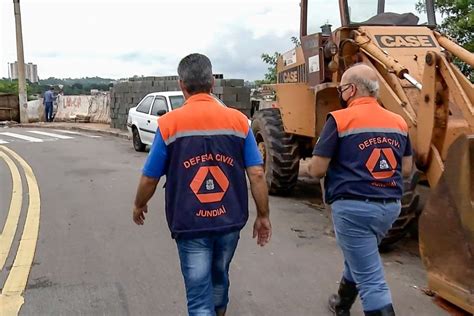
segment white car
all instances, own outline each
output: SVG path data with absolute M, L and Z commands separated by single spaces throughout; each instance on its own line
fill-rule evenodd
M 182 91 L 171 91 L 169 92 L 159 92 L 151 93 L 145 96 L 136 107 L 134 107 L 129 110 L 127 122 L 127 128 L 132 138 L 134 149 L 137 151 L 144 151 L 147 145 L 152 145 L 158 125 L 158 117 L 182 106 L 184 102 L 184 97 Z
M 172 91 L 170 92 L 159 92 L 151 93 L 145 96 L 136 107 L 134 107 L 129 110 L 127 122 L 127 128 L 132 138 L 133 145 L 136 151 L 145 151 L 147 145 L 151 146 L 153 142 L 158 126 L 158 117 L 182 106 L 185 100 L 182 91 Z M 218 102 L 224 106 L 226 106 L 221 100 L 214 95 L 211 94 Z M 248 120 L 250 126 L 252 120 Z

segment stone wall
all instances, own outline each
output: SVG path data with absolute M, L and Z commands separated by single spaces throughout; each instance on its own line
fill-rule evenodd
M 110 92 L 101 92 L 93 95 L 63 96 L 59 96 L 57 100 L 57 110 L 54 119 L 55 122 L 80 122 L 103 123 L 109 124 L 111 122 L 110 117 Z
M 167 77 L 151 77 L 132 79 L 128 81 L 116 83 L 112 89 L 111 94 L 111 127 L 114 128 L 126 129 L 127 118 L 129 109 L 136 106 L 144 96 L 152 92 L 175 91 L 179 91 L 178 76 L 169 76 Z M 237 109 L 249 117 L 250 115 L 250 89 L 244 86 L 244 80 L 240 79 L 223 79 L 223 75 L 215 75 L 215 86 L 212 92 L 223 101 L 226 105 Z

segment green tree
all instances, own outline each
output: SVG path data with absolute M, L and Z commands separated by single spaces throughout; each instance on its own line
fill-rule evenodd
M 267 68 L 267 72 L 264 77 L 265 79 L 263 83 L 276 83 L 277 81 L 277 71 L 276 67 L 278 58 L 281 55 L 277 52 L 276 52 L 272 55 L 264 53 L 261 56 L 262 61 L 270 66 Z
M 256 84 L 259 86 L 263 84 L 269 84 L 276 83 L 277 81 L 277 68 L 276 70 L 277 61 L 281 54 L 277 52 L 276 52 L 272 55 L 265 53 L 264 52 L 261 56 L 262 61 L 270 66 L 270 67 L 267 68 L 267 72 L 264 77 L 266 79 L 262 80 L 256 80 Z M 290 39 L 293 44 L 294 44 L 295 48 L 301 46 L 301 43 L 298 37 L 292 36 Z
M 435 9 L 440 12 L 443 18 L 442 22 L 438 27 L 439 30 L 450 37 L 456 42 L 470 52 L 474 52 L 474 0 L 435 0 Z M 474 71 L 470 66 L 457 59 L 456 58 L 455 62 L 463 73 L 474 83 Z M 419 12 L 425 11 L 424 1 L 420 0 L 417 5 L 417 8 Z
M 18 84 L 16 80 L 12 81 L 8 80 L 10 79 L 6 79 L 4 80 L 0 80 L 0 93 L 17 94 L 18 94 Z
M 302 46 L 301 45 L 300 39 L 294 36 L 291 37 L 291 41 L 295 46 L 296 47 Z
M 0 93 L 3 93 L 14 94 L 18 95 L 18 80 L 2 79 L 0 81 Z M 28 100 L 32 100 L 36 99 L 36 96 L 41 94 L 42 92 L 46 90 L 47 87 L 45 87 L 41 86 L 36 83 L 27 83 L 26 90 L 27 88 L 27 98 Z
M 83 89 L 83 85 L 80 83 L 74 83 L 73 85 L 72 83 L 72 87 L 73 89 L 77 89 L 82 90 Z

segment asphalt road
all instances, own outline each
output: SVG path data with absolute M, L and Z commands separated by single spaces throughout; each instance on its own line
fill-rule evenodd
M 36 134 L 44 142 L 12 141 L 3 145 L 20 155 L 31 167 L 36 177 L 40 193 L 41 211 L 36 249 L 25 291 L 21 315 L 186 315 L 184 290 L 175 243 L 170 237 L 164 214 L 164 193 L 161 184 L 149 206 L 150 212 L 143 227 L 136 226 L 131 220 L 131 208 L 141 168 L 147 153 L 135 153 L 129 141 L 105 136 L 92 138 L 88 135 L 73 135 L 67 140 Z M 231 291 L 228 315 L 330 315 L 326 308 L 326 300 L 330 293 L 336 290 L 342 267 L 342 259 L 329 228 L 331 224 L 325 211 L 319 206 L 318 189 L 315 185 L 300 184 L 297 195 L 290 198 L 271 197 L 271 217 L 274 230 L 271 244 L 261 249 L 251 237 L 251 221 L 242 232 L 240 243 L 231 268 Z M 391 253 L 384 255 L 385 269 L 398 315 L 448 315 L 421 291 L 426 282 L 423 268 L 412 241 L 405 241 Z M 15 265 L 14 261 L 26 220 L 28 194 L 25 173 L 21 172 L 24 201 L 12 247 L 0 276 L 0 286 L 4 285 Z M 5 224 L 12 194 L 12 181 L 7 164 L 0 158 L 0 228 Z M 362 315 L 360 303 L 356 302 L 353 315 Z M 11 128 L 8 132 L 27 134 L 27 130 Z M 253 201 L 250 206 L 252 222 L 255 216 Z

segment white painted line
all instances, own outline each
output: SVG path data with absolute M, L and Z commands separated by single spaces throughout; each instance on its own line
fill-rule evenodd
M 54 129 L 54 131 L 68 134 L 78 135 L 82 135 L 81 133 L 73 131 L 66 130 Z
M 68 134 L 84 136 L 85 137 L 97 138 L 101 138 L 101 136 L 85 134 L 79 132 L 66 130 L 59 130 L 55 129 L 55 131 Z
M 8 136 L 9 137 L 16 138 L 32 142 L 38 142 L 36 143 L 43 142 L 43 140 L 38 138 L 22 135 L 14 133 L 6 132 L 4 133 L 0 133 L 0 135 Z
M 4 141 L 0 139 L 0 144 L 7 144 L 10 142 Z
M 73 137 L 69 136 L 62 135 L 54 133 L 45 132 L 41 131 L 27 131 L 30 133 L 34 133 L 40 135 L 47 136 L 60 139 L 73 139 Z

